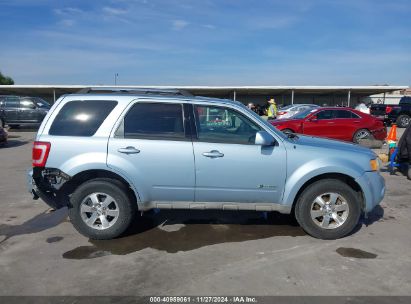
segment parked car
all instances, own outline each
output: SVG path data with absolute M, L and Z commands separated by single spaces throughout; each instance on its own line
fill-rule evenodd
M 307 135 L 311 135 L 359 143 L 360 139 L 369 139 L 373 138 L 379 140 L 384 140 L 387 135 L 387 130 L 383 123 L 383 120 L 350 108 L 338 107 L 329 107 L 325 108 L 319 108 L 302 112 L 287 120 L 271 121 L 269 122 L 278 129 L 286 133 L 298 133 Z
M 7 124 L 11 127 L 22 125 L 38 125 L 40 124 L 50 108 L 50 104 L 38 97 L 30 97 L 8 96 L 0 96 L 0 125 L 4 126 Z
M 411 122 L 411 96 L 405 96 L 407 97 L 402 97 L 399 102 L 398 106 L 391 106 L 387 107 L 387 117 L 390 122 L 395 122 L 399 128 L 406 128 Z
M 176 209 L 202 209 L 276 211 L 287 214 L 293 213 L 299 223 L 308 234 L 321 239 L 335 239 L 349 234 L 357 225 L 362 213 L 368 213 L 382 200 L 385 190 L 384 180 L 379 173 L 379 164 L 376 154 L 367 148 L 338 141 L 292 134 L 285 135 L 238 101 L 148 93 L 140 94 L 136 91 L 118 94 L 114 89 L 112 93 L 96 94 L 77 94 L 62 96 L 52 107 L 40 127 L 33 145 L 32 171 L 28 174 L 29 188 L 35 199 L 40 197 L 53 208 L 68 207 L 70 220 L 79 232 L 92 239 L 110 239 L 120 236 L 136 217 L 137 210 L 141 213 L 153 208 Z
M 279 109 L 277 113 L 277 119 L 283 119 L 290 118 L 299 113 L 308 110 L 316 108 L 320 107 L 319 106 L 314 104 L 291 104 L 293 105 L 288 105 Z
M 0 146 L 4 145 L 6 144 L 8 139 L 8 135 L 5 129 L 0 126 Z
M 384 118 L 386 124 L 396 123 L 398 127 L 402 128 L 406 128 L 411 122 L 411 96 L 403 96 L 400 100 L 398 105 L 376 104 L 371 105 L 370 111 L 371 115 L 378 117 Z
M 0 106 L 0 127 L 4 128 L 5 126 L 5 114 L 4 112 L 1 108 Z
M 368 106 L 364 103 L 359 103 L 355 108 L 355 110 L 368 114 L 370 114 L 370 109 L 368 104 Z

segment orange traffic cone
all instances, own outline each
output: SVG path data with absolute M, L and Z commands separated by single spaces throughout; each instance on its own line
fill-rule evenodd
M 395 141 L 396 143 L 397 139 L 397 128 L 396 124 L 392 124 L 391 130 L 390 131 L 386 139 L 387 143 L 389 141 Z

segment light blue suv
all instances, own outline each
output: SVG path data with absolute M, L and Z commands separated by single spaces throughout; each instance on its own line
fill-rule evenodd
M 107 90 L 62 96 L 53 106 L 40 127 L 33 148 L 33 169 L 29 175 L 30 192 L 55 208 L 68 206 L 70 219 L 79 232 L 93 239 L 110 239 L 120 236 L 135 218 L 136 213 L 156 208 L 171 209 L 202 209 L 273 211 L 294 215 L 305 231 L 316 238 L 335 239 L 349 234 L 358 223 L 361 215 L 370 212 L 383 198 L 385 190 L 384 180 L 379 173 L 379 161 L 372 151 L 354 144 L 294 134 L 284 135 L 239 102 L 190 96 L 176 91 L 145 91 Z

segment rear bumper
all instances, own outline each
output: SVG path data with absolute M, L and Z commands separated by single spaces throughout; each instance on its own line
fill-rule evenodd
M 40 199 L 44 201 L 46 204 L 52 208 L 57 209 L 67 206 L 67 204 L 58 199 L 56 193 L 51 188 L 41 184 L 40 182 L 36 182 L 36 178 L 33 177 L 33 170 L 28 170 L 26 177 L 26 184 L 28 192 L 32 195 L 34 200 Z
M 385 140 L 387 136 L 387 129 L 384 125 L 384 128 L 379 129 L 372 132 L 373 137 L 377 140 Z
M 377 172 L 365 172 L 362 176 L 356 179 L 357 182 L 361 187 L 363 191 L 365 203 L 365 213 L 369 213 L 377 205 L 383 200 L 385 193 L 385 181 L 383 177 Z

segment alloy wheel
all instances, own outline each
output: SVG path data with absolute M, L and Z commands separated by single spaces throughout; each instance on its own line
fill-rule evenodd
M 311 218 L 316 225 L 324 229 L 334 229 L 339 227 L 345 223 L 348 217 L 349 213 L 349 207 L 347 202 L 345 198 L 337 193 L 331 192 L 322 194 L 316 197 L 312 203 L 310 211 Z
M 114 225 L 119 217 L 119 208 L 117 203 L 114 198 L 107 194 L 99 192 L 100 193 L 93 193 L 87 196 L 82 202 L 80 206 L 80 211 L 81 217 L 85 224 L 90 227 L 94 229 L 100 230 L 104 230 L 109 228 Z

